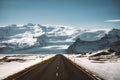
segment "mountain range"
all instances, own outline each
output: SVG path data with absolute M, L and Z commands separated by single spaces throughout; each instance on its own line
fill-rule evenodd
M 106 33 L 104 37 L 101 37 L 101 39 L 94 41 L 88 41 L 82 40 L 79 38 L 77 38 L 75 42 L 71 45 L 69 47 L 67 51 L 67 53 L 84 53 L 91 52 L 99 50 L 108 49 L 108 48 L 118 51 L 120 51 L 120 29 L 114 29 L 110 30 L 107 34 Z M 92 36 L 91 38 L 93 38 Z
M 77 51 L 76 47 L 77 49 L 76 45 L 80 44 L 85 46 L 84 44 L 86 44 L 86 46 L 89 46 L 92 44 L 96 44 L 94 46 L 98 44 L 98 42 L 107 44 L 106 43 L 106 41 L 104 42 L 101 41 L 101 38 L 103 38 L 109 34 L 110 34 L 109 30 L 96 30 L 90 29 L 92 30 L 86 29 L 78 29 L 74 27 L 67 26 L 55 25 L 53 26 L 49 25 L 44 25 L 28 23 L 28 24 L 21 25 L 11 24 L 13 25 L 1 26 L 0 29 L 0 53 L 65 53 L 66 51 L 71 53 L 74 52 L 81 52 L 80 47 Z M 119 33 L 119 30 L 117 29 L 113 31 L 115 31 Z M 88 51 L 90 50 L 91 52 L 91 49 L 87 49 Z M 75 46 L 74 48 L 72 47 L 73 45 Z M 117 43 L 116 41 L 116 45 L 118 45 Z M 85 47 L 81 47 L 81 49 L 83 48 Z M 111 46 L 113 45 L 111 44 L 110 44 Z M 103 48 L 98 48 L 101 49 Z M 84 51 L 86 50 L 81 50 Z M 114 38 L 116 38 L 115 36 Z M 105 48 L 107 48 L 106 46 Z

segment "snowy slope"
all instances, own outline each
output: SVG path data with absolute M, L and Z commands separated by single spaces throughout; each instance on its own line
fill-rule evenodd
M 82 40 L 89 41 L 93 41 L 101 39 L 100 38 L 105 36 L 106 31 L 101 31 L 100 29 L 100 31 L 88 32 L 90 31 L 83 33 L 83 34 L 78 36 L 78 38 L 80 38 Z
M 120 30 L 118 29 L 112 29 L 112 30 L 107 33 L 109 34 L 107 34 L 99 40 L 93 41 L 86 41 L 82 40 L 79 38 L 69 47 L 67 51 L 69 52 L 67 53 L 79 53 L 90 52 L 99 50 L 106 49 L 110 48 L 115 50 L 120 51 Z
M 97 40 L 104 36 L 107 31 L 105 30 L 93 30 L 95 31 L 89 30 L 80 30 L 73 28 L 75 27 L 61 26 L 57 25 L 55 26 L 51 26 L 36 24 L 29 23 L 25 25 L 18 25 L 14 24 L 2 27 L 0 27 L 0 53 L 33 53 L 65 53 L 66 50 L 78 37 L 82 39 L 82 40 L 91 41 Z M 93 37 L 91 40 L 90 37 Z

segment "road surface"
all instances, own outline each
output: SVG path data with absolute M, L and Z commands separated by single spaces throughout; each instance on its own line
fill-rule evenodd
M 95 78 L 91 75 L 90 75 L 86 72 L 80 68 L 76 67 L 72 62 L 62 55 L 56 55 L 56 56 L 46 61 L 41 63 L 34 66 L 29 69 L 17 74 L 6 79 L 4 80 L 98 80 Z

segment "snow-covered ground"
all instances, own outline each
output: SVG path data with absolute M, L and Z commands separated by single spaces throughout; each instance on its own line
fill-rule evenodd
M 56 55 L 54 54 L 0 54 L 0 80 L 5 78 L 18 72 L 25 69 L 26 68 L 27 68 L 38 63 L 48 59 Z
M 113 58 L 106 60 L 100 61 L 90 60 L 88 56 L 81 56 L 80 58 L 80 55 L 65 55 L 65 56 L 74 62 L 81 66 L 85 68 L 96 75 L 96 76 L 100 76 L 99 77 L 104 79 L 107 80 L 120 80 L 120 58 L 113 57 Z

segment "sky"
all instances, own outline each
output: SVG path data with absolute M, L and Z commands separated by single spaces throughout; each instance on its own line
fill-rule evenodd
M 79 28 L 116 28 L 120 28 L 120 0 L 0 0 L 0 25 L 20 24 L 24 24 L 31 23 L 49 25 L 62 25 L 71 26 Z

